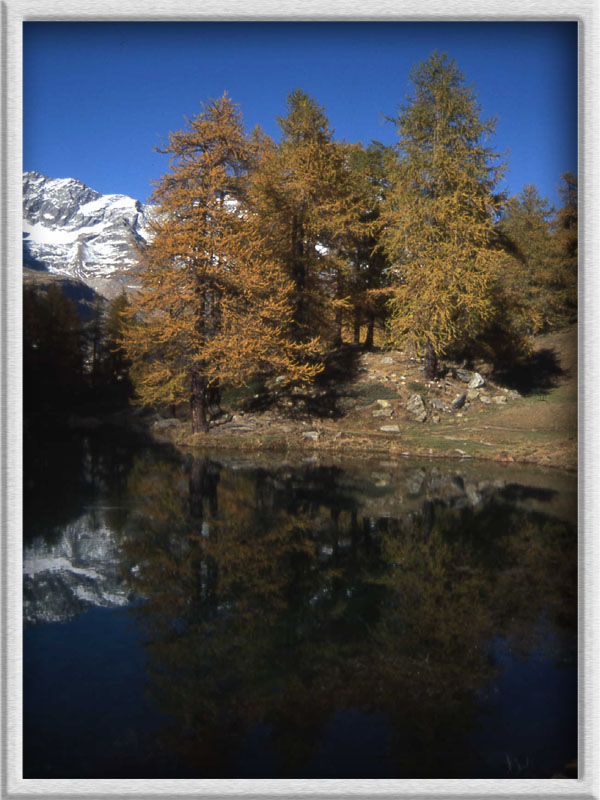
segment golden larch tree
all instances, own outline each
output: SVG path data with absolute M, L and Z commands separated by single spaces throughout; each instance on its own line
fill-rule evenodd
M 251 188 L 252 206 L 261 223 L 267 254 L 281 264 L 294 286 L 293 315 L 295 337 L 298 342 L 311 340 L 318 336 L 325 342 L 338 342 L 341 337 L 342 313 L 347 304 L 348 280 L 353 268 L 347 253 L 352 231 L 364 224 L 360 215 L 366 204 L 365 188 L 351 167 L 350 158 L 353 146 L 335 142 L 324 109 L 298 88 L 287 97 L 288 114 L 277 119 L 281 132 L 281 143 L 264 147 L 259 167 L 253 176 Z
M 247 180 L 257 155 L 257 139 L 245 135 L 239 109 L 226 95 L 210 102 L 181 130 L 170 134 L 166 145 L 158 150 L 170 156 L 169 171 L 158 181 L 152 197 L 157 206 L 149 242 L 141 253 L 141 290 L 131 298 L 123 340 L 130 361 L 139 401 L 152 407 L 189 400 L 193 432 L 209 430 L 208 406 L 222 382 L 240 384 L 255 372 L 277 370 L 299 380 L 309 379 L 316 370 L 305 361 L 305 350 L 290 341 L 289 333 L 292 318 L 291 285 L 275 260 L 265 259 L 260 246 L 260 233 L 246 207 Z
M 394 293 L 390 303 L 390 335 L 395 344 L 410 342 L 420 352 L 425 352 L 425 376 L 431 379 L 435 374 L 438 355 L 450 345 L 463 345 L 476 338 L 494 311 L 489 288 L 490 271 L 499 254 L 493 243 L 493 228 L 500 202 L 493 190 L 503 171 L 503 166 L 485 142 L 496 126 L 493 120 L 482 120 L 476 99 L 453 60 L 444 54 L 433 53 L 427 61 L 417 64 L 410 74 L 414 89 L 406 106 L 401 107 L 395 122 L 399 133 L 398 161 L 391 174 L 391 186 L 386 199 L 384 243 L 394 277 Z

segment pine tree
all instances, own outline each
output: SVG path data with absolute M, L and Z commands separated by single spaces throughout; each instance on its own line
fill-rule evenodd
M 124 402 L 132 396 L 133 389 L 129 375 L 130 363 L 122 346 L 122 342 L 126 317 L 128 316 L 129 302 L 126 294 L 123 290 L 121 293 L 109 301 L 105 316 L 104 327 L 104 348 L 102 366 L 102 377 L 105 388 L 113 400 L 119 404 Z
M 434 52 L 427 61 L 416 65 L 411 74 L 414 90 L 407 105 L 401 108 L 395 121 L 399 132 L 398 162 L 391 175 L 391 185 L 386 205 L 384 243 L 394 276 L 394 294 L 391 302 L 390 336 L 395 343 L 408 341 L 426 355 L 426 377 L 431 378 L 435 374 L 438 355 L 451 345 L 466 345 L 479 334 L 492 312 L 489 284 L 490 270 L 498 254 L 492 243 L 494 221 L 500 199 L 492 192 L 503 171 L 497 155 L 485 143 L 494 130 L 494 120 L 482 120 L 476 98 L 452 59 Z
M 152 224 L 152 239 L 142 254 L 142 289 L 131 301 L 124 336 L 124 346 L 132 364 L 132 374 L 140 402 L 151 405 L 175 404 L 189 398 L 193 432 L 209 430 L 208 404 L 218 391 L 221 381 L 243 382 L 253 370 L 279 369 L 305 380 L 314 372 L 303 359 L 304 352 L 288 343 L 291 308 L 289 301 L 290 288 L 276 263 L 257 256 L 259 237 L 245 209 L 248 175 L 256 156 L 256 143 L 245 134 L 238 108 L 226 96 L 210 101 L 185 129 L 170 134 L 167 144 L 159 151 L 170 155 L 170 171 L 158 182 L 153 197 L 159 212 Z
M 47 410 L 65 413 L 73 409 L 85 394 L 86 384 L 84 373 L 85 352 L 83 327 L 74 302 L 65 296 L 59 286 L 52 283 L 45 292 L 32 287 L 25 287 L 23 297 L 23 378 L 24 406 L 26 410 Z

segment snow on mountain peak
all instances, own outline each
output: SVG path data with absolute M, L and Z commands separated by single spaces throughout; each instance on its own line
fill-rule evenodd
M 137 262 L 136 248 L 149 238 L 148 226 L 154 208 L 122 194 L 103 195 L 73 178 L 53 179 L 36 172 L 26 172 L 23 176 L 23 232 L 24 266 L 79 279 L 103 294 L 112 295 L 126 282 L 131 282 L 131 277 L 120 274 L 132 270 Z

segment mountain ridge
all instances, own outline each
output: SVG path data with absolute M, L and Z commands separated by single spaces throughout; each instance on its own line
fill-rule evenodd
M 136 284 L 137 249 L 149 240 L 151 220 L 155 207 L 123 194 L 103 195 L 75 178 L 51 178 L 35 171 L 23 172 L 23 266 L 29 269 L 78 280 L 105 297 L 113 297 L 125 288 L 134 288 Z

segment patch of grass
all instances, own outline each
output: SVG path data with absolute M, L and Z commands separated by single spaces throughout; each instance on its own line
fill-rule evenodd
M 410 381 L 406 383 L 406 388 L 413 393 L 421 395 L 425 399 L 429 399 L 434 393 L 431 387 L 426 384 L 416 381 Z
M 398 399 L 400 396 L 396 390 L 390 386 L 368 383 L 370 384 L 360 384 L 356 386 L 355 392 L 355 396 L 360 406 L 367 406 L 379 399 L 383 399 L 387 400 Z

